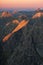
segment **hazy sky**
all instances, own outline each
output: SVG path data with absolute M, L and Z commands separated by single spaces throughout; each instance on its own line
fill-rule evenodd
M 9 8 L 22 9 L 32 9 L 33 8 L 34 9 L 39 8 L 43 8 L 43 0 L 0 0 L 0 8 Z

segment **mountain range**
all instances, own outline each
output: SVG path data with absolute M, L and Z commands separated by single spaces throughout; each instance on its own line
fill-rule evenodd
M 43 65 L 43 10 L 38 9 L 35 11 L 26 12 L 28 11 L 22 11 L 10 12 L 6 11 L 0 12 L 0 49 L 2 49 L 2 51 L 0 51 L 1 53 L 1 61 L 0 65 Z

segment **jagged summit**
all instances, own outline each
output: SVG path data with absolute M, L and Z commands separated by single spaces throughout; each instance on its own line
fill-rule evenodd
M 32 18 L 35 19 L 33 18 L 38 18 L 42 16 L 43 16 L 43 9 L 42 11 L 39 7 L 36 11 L 36 12 L 33 16 Z
M 15 10 L 15 11 L 12 12 L 12 14 L 17 14 L 19 12 Z
M 13 15 L 11 13 L 7 12 L 4 11 L 4 13 L 3 11 L 1 17 L 11 17 Z
M 40 12 L 41 10 L 39 7 L 36 11 L 36 12 Z

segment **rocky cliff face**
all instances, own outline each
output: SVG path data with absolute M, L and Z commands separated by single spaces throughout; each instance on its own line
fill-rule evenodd
M 1 18 L 2 17 L 11 17 L 13 15 L 11 13 L 7 12 L 2 12 Z
M 39 17 L 43 16 L 43 12 L 39 12 L 35 14 L 35 16 L 34 14 L 32 18 L 41 18 Z
M 35 12 L 35 13 L 32 18 L 38 18 L 42 16 L 43 18 L 43 9 L 42 11 L 39 7 Z

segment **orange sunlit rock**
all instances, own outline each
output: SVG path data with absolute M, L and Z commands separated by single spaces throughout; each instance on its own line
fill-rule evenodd
M 2 41 L 5 42 L 9 39 L 12 35 L 13 34 L 21 29 L 25 26 L 26 26 L 26 23 L 27 25 L 29 21 L 24 20 L 22 21 L 21 21 L 15 29 L 9 34 L 4 37 Z
M 19 24 L 19 21 L 17 20 L 13 20 L 12 23 L 17 24 Z
M 11 17 L 13 15 L 11 13 L 7 12 L 2 12 L 1 18 L 2 17 Z
M 39 12 L 35 14 L 32 18 L 35 19 L 33 18 L 38 18 L 42 16 L 43 16 L 43 12 Z
M 17 20 L 13 20 L 12 22 L 6 23 L 6 27 L 7 26 L 12 23 L 15 24 L 19 24 L 19 21 Z
M 25 25 L 29 22 L 24 20 L 20 22 L 19 25 L 11 32 L 13 33 L 17 32 L 19 30 L 25 26 L 27 26 Z
M 8 35 L 4 37 L 2 41 L 5 42 L 11 37 L 12 33 L 8 34 Z

